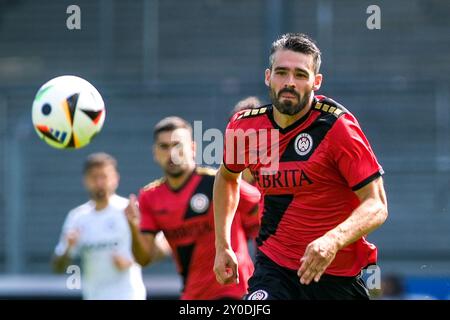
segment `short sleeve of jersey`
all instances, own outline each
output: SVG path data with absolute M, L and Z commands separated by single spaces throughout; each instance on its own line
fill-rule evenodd
M 145 232 L 156 233 L 160 230 L 154 218 L 154 216 L 149 203 L 148 195 L 141 191 L 138 198 L 141 217 L 140 226 L 141 232 Z
M 72 231 L 75 231 L 77 227 L 76 221 L 77 219 L 77 211 L 70 211 L 67 216 L 64 222 L 61 233 L 59 241 L 56 247 L 55 248 L 54 253 L 58 256 L 62 256 L 65 252 L 67 248 L 68 244 L 66 238 L 67 234 Z M 72 258 L 76 256 L 78 253 L 78 248 L 74 248 L 69 254 Z
M 238 206 L 237 210 L 240 214 L 243 227 L 247 238 L 256 238 L 259 228 L 259 205 L 261 196 L 259 190 L 255 187 L 244 181 L 242 181 L 240 185 L 240 197 Z
M 336 122 L 332 129 L 332 133 L 330 144 L 331 149 L 340 172 L 347 182 L 348 186 L 355 191 L 363 187 L 383 174 L 382 168 L 378 162 L 368 141 L 361 129 L 356 119 L 350 114 L 344 114 Z
M 245 159 L 245 148 L 238 148 L 238 144 L 237 141 L 239 133 L 242 132 L 243 134 L 243 130 L 238 128 L 236 118 L 240 113 L 236 113 L 232 118 L 230 122 L 229 122 L 225 131 L 225 135 L 223 153 L 223 164 L 229 171 L 233 172 L 238 173 L 242 171 L 246 168 Z

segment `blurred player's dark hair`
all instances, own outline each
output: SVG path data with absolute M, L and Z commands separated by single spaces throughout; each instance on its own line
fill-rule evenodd
M 286 33 L 272 43 L 269 60 L 269 69 L 272 69 L 274 58 L 274 53 L 279 50 L 289 50 L 313 56 L 314 72 L 317 74 L 319 71 L 321 63 L 321 53 L 319 49 L 313 40 L 308 36 L 304 34 L 300 33 Z
M 153 130 L 153 137 L 155 141 L 159 133 L 166 131 L 172 131 L 178 129 L 187 129 L 190 133 L 192 136 L 192 127 L 188 122 L 181 118 L 176 116 L 172 116 L 161 119 L 157 124 L 156 124 Z
M 89 155 L 86 159 L 84 163 L 83 170 L 83 174 L 87 174 L 92 168 L 96 167 L 100 167 L 108 165 L 112 165 L 117 171 L 117 160 L 112 156 L 106 153 L 102 152 L 97 152 L 99 153 L 94 153 Z
M 249 96 L 249 97 L 243 99 L 238 102 L 234 107 L 231 113 L 231 116 L 238 112 L 243 110 L 257 108 L 261 106 L 261 102 L 257 97 L 253 96 Z

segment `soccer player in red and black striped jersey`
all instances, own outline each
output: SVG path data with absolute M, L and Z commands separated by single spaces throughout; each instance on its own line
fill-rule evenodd
M 237 255 L 239 263 L 239 273 L 242 279 L 240 283 L 223 286 L 216 282 L 213 266 L 215 252 L 214 241 L 214 220 L 212 194 L 216 170 L 197 167 L 194 160 L 195 147 L 192 137 L 192 129 L 189 123 L 178 117 L 168 117 L 160 121 L 154 128 L 154 158 L 164 171 L 164 177 L 149 184 L 140 191 L 139 198 L 140 224 L 131 223 L 133 232 L 133 253 L 140 264 L 147 265 L 153 256 L 155 233 L 162 231 L 170 246 L 179 272 L 183 278 L 184 287 L 181 298 L 190 300 L 229 299 L 241 299 L 247 293 L 247 281 L 253 271 L 253 263 L 249 254 L 247 240 L 257 235 L 253 232 L 259 227 L 258 207 L 260 194 L 257 188 L 248 184 L 241 186 L 238 211 L 231 227 L 231 244 Z M 129 221 L 134 221 L 133 217 L 138 215 L 137 208 L 132 208 Z
M 366 241 L 365 236 L 381 225 L 387 217 L 387 203 L 381 175 L 383 171 L 369 143 L 354 116 L 340 104 L 324 96 L 313 95 L 320 87 L 323 76 L 319 73 L 320 61 L 320 51 L 310 38 L 302 34 L 285 34 L 272 44 L 269 67 L 265 74 L 265 83 L 269 88 L 272 104 L 256 109 L 238 112 L 228 123 L 223 163 L 216 177 L 214 191 L 216 246 L 215 271 L 217 280 L 221 283 L 234 283 L 238 278 L 238 263 L 230 242 L 230 227 L 237 204 L 241 172 L 246 168 L 250 169 L 264 198 L 264 208 L 259 235 L 256 239 L 258 246 L 254 273 L 249 281 L 249 292 L 246 299 L 369 299 L 367 290 L 360 276 L 362 269 L 376 262 L 377 250 L 374 245 Z

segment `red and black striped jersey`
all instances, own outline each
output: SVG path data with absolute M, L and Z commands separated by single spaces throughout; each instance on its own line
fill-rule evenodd
M 215 254 L 214 218 L 212 198 L 215 170 L 206 168 L 196 168 L 190 177 L 182 187 L 176 190 L 172 190 L 163 178 L 148 185 L 141 190 L 139 197 L 139 205 L 141 213 L 141 231 L 146 232 L 155 232 L 162 231 L 172 249 L 178 270 L 183 278 L 184 286 L 181 299 L 202 299 L 235 298 L 240 300 L 247 290 L 247 281 L 253 272 L 253 264 L 248 251 L 247 240 L 259 226 L 258 207 L 260 199 L 260 194 L 257 188 L 246 183 L 241 186 L 239 205 L 232 226 L 231 241 L 239 262 L 239 275 L 241 280 L 239 284 L 223 286 L 217 283 L 213 269 Z
M 260 250 L 279 265 L 291 269 L 297 270 L 307 245 L 344 221 L 361 202 L 354 192 L 380 176 L 383 172 L 369 143 L 354 116 L 341 105 L 324 96 L 315 96 L 310 112 L 287 128 L 281 128 L 274 122 L 272 105 L 255 109 L 241 111 L 234 115 L 227 127 L 224 151 L 224 164 L 230 171 L 239 172 L 246 168 L 250 169 L 264 198 L 264 208 L 259 235 L 256 239 Z M 355 276 L 365 267 L 376 262 L 377 249 L 374 245 L 362 238 L 338 252 L 334 260 L 327 269 L 325 273 L 341 276 Z

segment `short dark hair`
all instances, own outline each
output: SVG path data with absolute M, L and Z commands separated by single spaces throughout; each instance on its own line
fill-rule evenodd
M 92 168 L 96 167 L 100 167 L 108 165 L 112 165 L 117 171 L 117 160 L 112 156 L 106 153 L 102 152 L 97 152 L 99 153 L 94 153 L 89 155 L 86 159 L 84 163 L 83 170 L 83 174 L 87 174 Z
M 156 140 L 159 133 L 166 131 L 173 131 L 180 128 L 188 130 L 192 137 L 192 126 L 185 120 L 179 117 L 175 116 L 171 116 L 162 119 L 156 124 L 153 130 L 153 136 L 154 140 Z
M 261 102 L 257 97 L 253 96 L 249 96 L 249 97 L 243 99 L 237 102 L 232 111 L 232 114 L 234 114 L 240 111 L 247 109 L 252 109 L 257 108 L 261 106 Z
M 319 71 L 321 63 L 321 53 L 319 49 L 313 40 L 308 36 L 304 34 L 300 33 L 286 33 L 272 43 L 269 60 L 269 69 L 272 69 L 273 64 L 274 60 L 274 55 L 276 51 L 281 50 L 289 50 L 313 56 L 313 65 L 315 74 L 317 74 Z

